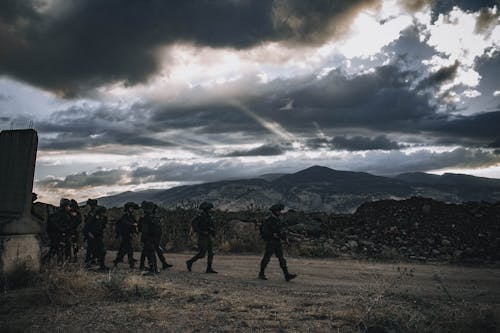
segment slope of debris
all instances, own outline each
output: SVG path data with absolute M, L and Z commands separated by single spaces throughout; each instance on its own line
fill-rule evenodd
M 312 242 L 321 244 L 327 254 L 347 253 L 377 258 L 406 258 L 424 261 L 431 260 L 445 260 L 457 262 L 492 261 L 500 261 L 500 202 L 493 204 L 482 202 L 474 202 L 459 204 L 448 204 L 430 199 L 414 197 L 406 200 L 385 200 L 366 203 L 359 207 L 355 213 L 351 215 L 335 216 L 322 223 L 322 236 Z

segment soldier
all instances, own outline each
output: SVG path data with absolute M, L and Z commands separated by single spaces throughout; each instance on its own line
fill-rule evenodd
M 214 208 L 213 204 L 204 201 L 199 207 L 200 213 L 193 219 L 191 223 L 193 231 L 198 234 L 198 252 L 196 255 L 186 262 L 187 269 L 191 272 L 193 263 L 199 259 L 204 258 L 206 253 L 208 253 L 206 273 L 211 273 L 218 274 L 212 267 L 213 259 L 213 246 L 212 237 L 215 237 L 215 227 L 209 211 Z
M 123 262 L 123 258 L 127 253 L 128 259 L 129 268 L 133 268 L 136 261 L 133 256 L 132 239 L 134 234 L 138 232 L 138 224 L 134 216 L 134 211 L 140 208 L 136 203 L 131 202 L 127 202 L 124 206 L 124 210 L 125 212 L 121 218 L 117 222 L 116 227 L 116 231 L 117 237 L 121 237 L 121 242 L 119 250 L 116 257 L 113 261 L 114 265 L 117 266 L 117 264 Z
M 107 220 L 105 214 L 106 210 L 107 209 L 101 206 L 97 206 L 94 210 L 92 215 L 88 214 L 86 224 L 84 227 L 84 235 L 88 242 L 88 247 L 87 251 L 92 257 L 97 259 L 99 265 L 101 270 L 105 270 L 110 269 L 105 266 L 105 260 L 106 250 L 104 246 L 103 239 L 104 229 L 105 229 Z M 91 261 L 87 262 L 87 267 L 90 267 L 90 262 Z
M 65 198 L 61 198 L 59 208 L 52 214 L 48 217 L 47 226 L 47 233 L 49 237 L 50 241 L 50 246 L 49 251 L 43 261 L 49 261 L 55 254 L 60 265 L 63 261 L 65 247 L 66 249 L 67 236 L 66 236 L 69 231 L 70 221 L 70 217 L 69 213 L 70 209 L 70 200 Z
M 77 262 L 77 256 L 79 249 L 78 238 L 79 240 L 78 233 L 78 228 L 82 221 L 82 216 L 79 209 L 78 203 L 73 199 L 70 202 L 70 210 L 69 215 L 70 213 L 69 240 L 71 245 L 70 252 L 70 256 L 73 262 Z
M 160 244 L 162 232 L 160 217 L 155 214 L 157 207 L 153 202 L 142 201 L 141 206 L 144 211 L 144 216 L 141 218 L 139 223 L 141 227 L 142 234 L 141 239 L 143 243 L 143 255 L 148 259 L 149 271 L 150 274 L 155 274 L 159 273 L 157 266 L 156 256 L 157 254 L 162 265 L 162 269 L 166 269 L 174 266 L 167 262 L 163 254 Z
M 90 207 L 90 209 L 85 218 L 85 222 L 84 229 L 85 231 L 90 220 L 94 218 L 96 208 L 98 207 L 98 203 L 96 199 L 90 199 L 90 197 L 87 201 L 86 205 Z M 94 263 L 95 258 L 92 257 L 92 250 L 91 241 L 84 232 L 84 239 L 87 243 L 87 248 L 85 260 L 86 265 L 88 266 Z
M 271 256 L 275 254 L 279 261 L 280 266 L 283 271 L 286 281 L 290 281 L 298 276 L 290 273 L 289 274 L 286 261 L 283 255 L 282 240 L 286 240 L 286 235 L 281 218 L 281 213 L 284 208 L 283 204 L 275 204 L 269 208 L 272 214 L 272 215 L 265 220 L 261 227 L 261 235 L 266 244 L 265 252 L 260 265 L 260 271 L 258 278 L 262 280 L 267 280 L 265 273 L 265 269 L 270 260 Z

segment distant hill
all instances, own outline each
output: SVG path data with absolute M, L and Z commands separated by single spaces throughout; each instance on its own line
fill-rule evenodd
M 229 180 L 193 185 L 181 186 L 165 190 L 151 190 L 139 192 L 127 192 L 99 199 L 100 203 L 106 206 L 120 206 L 129 201 L 140 202 L 144 200 L 151 200 L 165 207 L 194 206 L 205 200 L 213 202 L 219 209 L 234 211 L 252 208 L 266 208 L 273 203 L 281 202 L 290 208 L 305 211 L 319 211 L 345 213 L 351 213 L 364 202 L 385 199 L 403 199 L 415 196 L 427 197 L 447 202 L 481 201 L 500 202 L 500 180 L 456 174 L 447 174 L 440 176 L 423 173 L 407 173 L 392 177 L 383 177 L 361 172 L 340 171 L 320 166 L 314 166 L 292 174 L 272 174 L 260 176 L 254 179 Z
M 126 202 L 135 202 L 139 204 L 144 200 L 149 201 L 157 194 L 162 192 L 165 190 L 157 189 L 150 189 L 152 190 L 136 191 L 138 192 L 129 191 L 123 192 L 115 195 L 98 198 L 98 204 L 107 207 L 119 207 L 123 206 Z
M 419 172 L 414 173 L 407 173 L 401 174 L 395 177 L 396 179 L 411 183 L 437 185 L 435 184 L 444 185 L 452 185 L 459 186 L 457 185 L 472 186 L 485 187 L 500 188 L 500 179 L 496 179 L 481 177 L 477 177 L 469 175 L 462 174 L 446 173 L 442 175 L 437 175 Z

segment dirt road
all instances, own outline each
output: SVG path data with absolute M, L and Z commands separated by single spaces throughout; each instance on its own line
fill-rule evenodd
M 393 332 L 454 331 L 498 331 L 500 308 L 500 269 L 460 267 L 448 265 L 373 263 L 348 260 L 288 258 L 289 270 L 300 275 L 290 283 L 284 280 L 276 259 L 272 259 L 267 271 L 268 281 L 257 280 L 260 256 L 216 256 L 213 267 L 220 272 L 216 275 L 203 273 L 205 261 L 201 260 L 194 265 L 193 272 L 186 272 L 185 262 L 192 254 L 167 254 L 167 260 L 175 266 L 153 277 L 145 277 L 137 270 L 130 271 L 124 263 L 109 274 L 86 272 L 82 270 L 64 272 L 62 277 L 53 272 L 53 279 L 59 279 L 56 286 L 44 284 L 29 291 L 12 291 L 2 296 L 0 310 L 1 327 L 26 331 L 72 331 L 131 332 L 135 331 L 172 332 L 247 332 L 258 331 L 281 332 L 331 332 L 358 332 L 378 328 Z M 51 302 L 33 301 L 33 294 L 39 298 L 48 297 Z M 69 284 L 66 289 L 60 286 Z

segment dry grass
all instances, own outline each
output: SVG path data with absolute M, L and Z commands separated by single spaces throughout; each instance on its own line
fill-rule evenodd
M 192 273 L 185 272 L 182 265 L 188 255 L 170 255 L 169 261 L 177 265 L 173 269 L 152 277 L 141 276 L 140 272 L 121 268 L 107 273 L 89 272 L 78 266 L 68 266 L 62 269 L 51 269 L 42 273 L 32 287 L 8 291 L 0 296 L 0 332 L 60 332 L 75 331 L 124 332 L 148 331 L 157 332 L 305 332 L 495 332 L 499 331 L 499 292 L 488 278 L 497 276 L 500 272 L 490 269 L 469 271 L 453 268 L 436 268 L 425 265 L 406 267 L 367 263 L 319 260 L 289 259 L 290 267 L 301 268 L 299 279 L 287 284 L 281 276 L 276 263 L 272 261 L 268 270 L 269 281 L 258 281 L 253 275 L 260 258 L 251 256 L 216 256 L 216 267 L 222 272 L 218 276 L 199 273 L 204 267 L 198 263 Z M 463 271 L 463 276 L 457 276 L 456 271 Z M 475 285 L 467 289 L 473 278 Z

